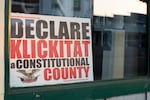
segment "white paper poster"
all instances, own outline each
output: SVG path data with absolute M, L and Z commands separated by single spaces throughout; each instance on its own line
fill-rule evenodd
M 91 26 L 90 19 L 84 18 L 74 18 L 68 17 L 48 16 L 42 15 L 24 14 L 12 13 L 11 18 L 11 29 L 9 42 L 10 44 L 10 87 L 21 87 L 38 86 L 58 84 L 72 83 L 89 81 L 93 81 L 93 74 L 92 55 Z

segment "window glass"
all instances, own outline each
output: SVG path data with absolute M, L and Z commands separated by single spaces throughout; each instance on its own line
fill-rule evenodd
M 84 17 L 88 18 L 91 17 L 92 13 L 92 0 L 12 0 L 12 12 L 25 13 L 34 14 L 51 15 L 63 16 L 76 17 Z
M 102 80 L 109 79 L 128 78 L 147 75 L 147 36 L 146 25 L 147 27 L 146 20 L 147 11 L 146 6 L 146 2 L 143 2 L 139 0 L 94 0 L 94 13 L 93 22 L 94 26 L 93 31 L 93 49 L 94 69 L 95 79 L 104 79 Z
M 128 78 L 147 75 L 147 33 L 146 29 L 147 25 L 146 23 L 147 11 L 147 7 L 146 3 L 139 0 L 84 0 L 12 0 L 12 12 L 18 13 L 37 14 L 43 15 L 62 16 L 77 17 L 88 18 L 93 18 L 93 28 L 92 32 L 93 54 L 94 80 L 101 79 L 103 80 L 108 79 L 113 79 Z M 93 3 L 93 12 L 94 16 L 92 17 L 92 1 Z

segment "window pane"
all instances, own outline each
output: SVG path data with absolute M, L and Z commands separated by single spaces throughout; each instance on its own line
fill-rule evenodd
M 94 16 L 93 21 L 94 25 L 93 32 L 93 47 L 94 69 L 95 79 L 112 79 L 125 78 L 132 77 L 143 76 L 147 75 L 147 45 L 146 16 L 147 14 L 146 3 L 139 0 L 94 0 Z
M 34 14 L 51 15 L 63 16 L 76 17 L 84 17 L 88 18 L 92 16 L 92 0 L 89 0 L 87 3 L 87 0 L 12 0 L 12 12 L 27 13 Z M 82 4 L 82 8 L 81 6 Z
M 146 28 L 147 24 L 146 23 L 147 9 L 146 3 L 139 0 L 94 0 L 93 11 L 94 15 L 93 20 L 93 30 L 92 34 L 93 50 L 93 57 L 94 75 L 95 79 L 112 79 L 125 78 L 132 77 L 143 76 L 147 75 L 147 33 Z M 76 17 L 91 18 L 92 16 L 92 0 L 12 0 L 12 12 L 20 13 L 39 14 L 43 15 L 62 16 Z

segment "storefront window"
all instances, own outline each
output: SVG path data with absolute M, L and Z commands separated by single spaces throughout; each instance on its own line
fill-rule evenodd
M 147 16 L 146 2 L 143 2 L 139 0 L 94 0 L 94 21 L 93 38 L 93 49 L 94 65 L 94 69 L 95 79 L 100 79 L 104 80 L 107 79 L 130 78 L 147 75 L 148 70 L 147 59 L 148 55 L 147 51 L 148 47 L 147 42 L 147 38 L 148 34 L 146 30 L 147 23 L 146 19 L 147 20 L 146 14 Z
M 141 76 L 146 76 L 148 71 L 148 67 L 147 62 L 148 56 L 147 38 L 148 34 L 146 29 L 147 25 L 147 9 L 146 3 L 139 0 L 82 0 L 12 0 L 11 12 L 15 13 L 36 14 L 40 15 L 63 16 L 72 17 L 91 18 L 93 23 L 92 24 L 93 28 L 92 31 L 92 35 L 93 67 L 94 79 L 97 80 L 114 79 L 131 78 Z M 93 13 L 92 10 L 92 2 L 93 4 Z

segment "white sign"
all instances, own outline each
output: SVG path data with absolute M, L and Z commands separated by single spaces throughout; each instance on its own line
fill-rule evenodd
M 11 21 L 10 44 L 10 87 L 23 87 L 36 86 L 49 85 L 58 84 L 73 83 L 78 82 L 93 81 L 93 72 L 92 57 L 91 26 L 90 19 L 84 18 L 74 18 L 68 17 L 48 16 L 42 15 L 24 14 L 12 13 L 11 17 Z

